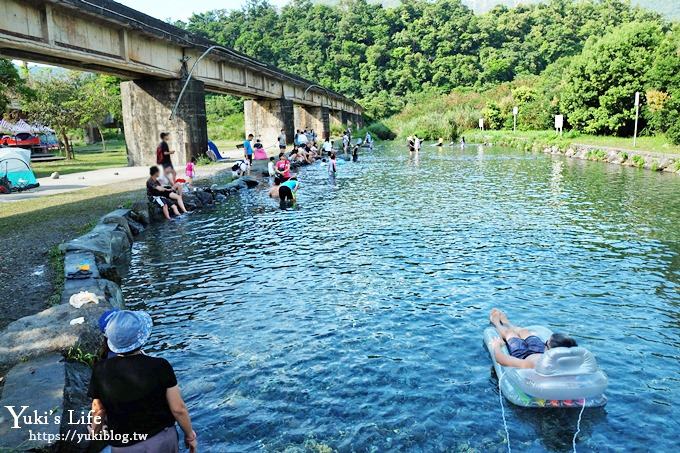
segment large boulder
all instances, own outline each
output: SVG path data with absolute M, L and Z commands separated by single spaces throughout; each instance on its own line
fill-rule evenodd
M 91 400 L 87 395 L 88 388 L 92 373 L 92 369 L 88 366 L 81 362 L 69 361 L 65 367 L 65 385 L 63 391 L 64 404 L 63 402 L 64 413 L 83 414 L 87 414 L 91 408 Z M 88 432 L 86 424 L 69 424 L 66 420 L 62 419 L 61 432 L 64 438 L 67 432 L 76 431 L 75 440 L 69 437 L 67 441 L 61 442 L 59 450 L 60 453 L 78 453 L 90 451 L 100 452 L 107 445 L 104 443 L 94 448 L 90 448 L 91 442 L 86 441 L 78 442 L 78 438 L 77 434 L 82 434 L 81 439 L 86 439 L 85 434 Z
M 212 204 L 214 201 L 213 195 L 210 193 L 206 191 L 200 190 L 198 190 L 193 193 L 200 199 L 201 202 L 204 206 Z
M 69 304 L 58 305 L 33 315 L 21 318 L 9 324 L 0 335 L 0 370 L 6 369 L 18 363 L 50 353 L 66 354 L 73 347 L 78 347 L 82 352 L 94 353 L 99 349 L 103 338 L 98 327 L 98 320 L 105 310 L 110 309 L 110 305 L 104 302 L 96 304 L 90 303 L 78 309 L 74 308 Z M 69 321 L 84 316 L 84 323 L 71 325 Z
M 61 355 L 52 353 L 18 365 L 11 369 L 6 377 L 0 403 L 0 451 L 56 451 L 56 439 L 60 432 L 60 423 L 56 423 L 55 415 L 64 416 L 64 389 L 66 378 L 66 365 Z M 27 425 L 20 419 L 18 429 L 13 428 L 14 419 L 6 406 L 13 406 L 15 413 L 21 412 L 21 406 L 28 406 L 24 415 L 32 415 L 34 410 L 40 415 L 47 415 L 47 423 L 38 425 Z M 30 431 L 41 433 L 40 439 L 36 436 L 30 437 Z
M 94 294 L 102 301 L 115 308 L 124 308 L 124 303 L 122 293 L 120 288 L 116 283 L 111 280 L 100 278 L 88 278 L 90 279 L 65 280 L 61 300 L 61 304 L 68 304 L 71 296 L 82 291 L 90 292 Z
M 128 217 L 131 211 L 128 209 L 118 209 L 107 214 L 101 218 L 100 223 L 107 224 L 115 224 L 119 226 L 121 230 L 125 232 L 128 236 L 130 243 L 134 242 L 133 241 L 133 235 L 130 229 L 128 222 Z
M 99 278 L 99 271 L 96 262 L 95 254 L 89 251 L 72 250 L 65 253 L 64 258 L 64 276 L 68 279 L 69 274 L 77 272 L 83 265 L 89 265 L 90 277 L 93 278 Z
M 203 204 L 199 198 L 195 194 L 191 193 L 185 193 L 182 197 L 185 206 L 187 210 L 194 210 L 202 208 Z
M 242 176 L 238 181 L 241 186 L 245 185 L 246 188 L 253 188 L 259 185 L 259 183 L 254 177 L 248 176 Z
M 128 225 L 134 237 L 142 233 L 145 229 L 144 225 L 141 223 L 135 220 L 131 217 L 128 217 Z
M 144 225 L 149 225 L 151 221 L 149 210 L 149 204 L 147 200 L 139 200 L 134 203 L 131 209 L 130 216 L 132 219 Z
M 126 260 L 130 251 L 131 243 L 126 232 L 117 224 L 98 224 L 88 233 L 58 246 L 65 253 L 71 251 L 87 251 L 92 252 L 99 261 L 109 264 Z

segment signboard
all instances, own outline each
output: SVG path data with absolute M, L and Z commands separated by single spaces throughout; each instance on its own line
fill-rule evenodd
M 481 118 L 479 120 L 479 128 L 483 130 L 484 128 L 484 120 L 485 119 Z
M 563 129 L 564 121 L 564 116 L 560 114 L 559 115 L 555 115 L 555 129 L 557 130 L 561 130 Z
M 518 114 L 518 107 L 516 106 L 514 107 L 513 108 L 513 115 L 517 116 Z
M 635 105 L 636 107 L 640 105 L 640 92 L 636 92 L 635 95 Z

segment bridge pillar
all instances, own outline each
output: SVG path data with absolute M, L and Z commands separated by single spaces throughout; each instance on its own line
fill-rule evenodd
M 184 95 L 173 120 L 168 120 L 184 83 L 182 80 L 162 80 L 142 79 L 121 83 L 122 110 L 125 136 L 128 155 L 128 165 L 133 166 L 156 165 L 156 150 L 162 132 L 170 133 L 169 148 L 176 152 L 171 157 L 175 168 L 182 168 L 192 156 L 198 157 L 207 151 L 207 130 L 204 83 L 196 80 L 191 80 Z
M 319 139 L 324 139 L 330 135 L 330 116 L 328 107 L 322 106 L 315 107 L 298 104 L 294 104 L 294 124 L 296 129 L 313 129 L 316 133 Z
M 269 99 L 265 100 L 255 99 L 244 101 L 244 114 L 245 130 L 246 134 L 252 133 L 256 138 L 260 138 L 265 148 L 276 146 L 281 129 L 284 129 L 289 144 L 293 142 L 295 132 L 294 127 L 294 110 L 292 101 L 283 98 L 274 100 Z
M 342 116 L 342 112 L 339 110 L 331 110 L 329 111 L 330 121 L 329 121 L 332 128 L 333 126 L 342 127 L 343 125 Z

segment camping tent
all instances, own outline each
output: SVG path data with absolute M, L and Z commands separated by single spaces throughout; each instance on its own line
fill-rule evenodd
M 0 150 L 0 193 L 11 191 L 21 191 L 36 188 L 39 184 L 30 166 L 30 161 L 31 151 L 23 148 L 4 148 Z

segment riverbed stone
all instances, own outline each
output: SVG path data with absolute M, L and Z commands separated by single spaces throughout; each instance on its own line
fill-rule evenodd
M 147 200 L 139 200 L 134 203 L 131 209 L 130 215 L 132 219 L 146 226 L 150 224 L 151 220 L 149 210 L 149 204 Z
M 60 424 L 54 422 L 54 415 L 63 415 L 64 401 L 64 388 L 66 381 L 66 365 L 61 354 L 52 353 L 15 366 L 10 370 L 6 377 L 0 404 L 0 450 L 19 451 L 44 451 L 54 449 L 54 442 L 50 443 L 46 440 L 30 439 L 29 430 L 55 436 L 60 433 Z M 13 419 L 5 406 L 14 406 L 17 413 L 21 410 L 21 406 L 29 406 L 25 413 L 31 413 L 35 410 L 41 415 L 48 414 L 48 423 L 37 426 L 21 424 L 21 428 L 12 430 Z
M 227 200 L 228 198 L 227 196 L 221 193 L 217 193 L 215 199 L 218 202 L 223 202 Z
M 0 335 L 0 370 L 6 369 L 18 363 L 50 353 L 66 354 L 70 347 L 78 346 L 85 352 L 96 352 L 101 345 L 102 337 L 98 327 L 98 319 L 104 311 L 113 308 L 105 300 L 97 304 L 89 303 L 78 309 L 68 304 L 57 305 L 34 315 L 21 318 L 9 324 Z M 70 325 L 70 321 L 83 316 L 85 320 L 82 324 Z
M 253 188 L 259 185 L 259 183 L 254 177 L 250 176 L 243 176 L 238 180 L 241 185 L 246 184 L 244 185 L 248 188 Z

